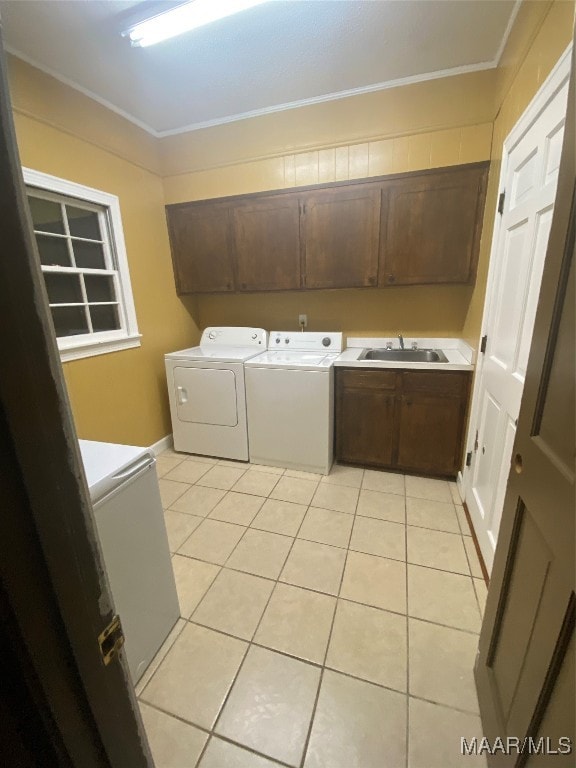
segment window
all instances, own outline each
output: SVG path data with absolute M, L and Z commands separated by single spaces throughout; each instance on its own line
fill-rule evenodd
M 126 256 L 118 197 L 35 171 L 23 169 L 24 177 L 33 226 L 55 331 L 63 361 L 139 346 L 140 342 Z

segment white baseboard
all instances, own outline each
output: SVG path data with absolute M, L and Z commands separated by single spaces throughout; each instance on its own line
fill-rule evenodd
M 463 483 L 463 476 L 461 471 L 459 471 L 456 478 L 457 488 L 459 495 L 463 503 L 465 500 L 465 491 Z
M 154 453 L 156 457 L 164 451 L 173 447 L 173 439 L 172 434 L 169 434 L 149 447 Z

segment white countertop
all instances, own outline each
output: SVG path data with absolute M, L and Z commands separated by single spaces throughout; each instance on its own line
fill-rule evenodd
M 429 370 L 474 370 L 475 352 L 470 346 L 460 339 L 448 338 L 423 338 L 405 337 L 404 342 L 406 348 L 410 349 L 414 341 L 420 349 L 435 349 L 443 352 L 449 362 L 423 362 L 364 360 L 357 359 L 365 348 L 385 348 L 391 341 L 393 349 L 398 349 L 400 345 L 397 337 L 364 337 L 360 338 L 348 337 L 346 348 L 336 360 L 333 365 L 340 367 L 375 368 Z

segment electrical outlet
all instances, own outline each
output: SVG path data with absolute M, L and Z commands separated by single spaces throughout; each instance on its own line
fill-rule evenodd
M 305 314 L 299 314 L 299 324 L 301 328 L 306 328 L 307 326 L 307 315 Z

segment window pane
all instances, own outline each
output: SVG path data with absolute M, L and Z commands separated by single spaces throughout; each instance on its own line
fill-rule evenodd
M 52 307 L 51 310 L 57 337 L 63 337 L 88 333 L 89 329 L 87 324 L 85 312 L 83 307 Z
M 103 247 L 99 244 L 80 241 L 72 240 L 72 246 L 77 267 L 83 268 L 100 269 L 106 268 Z
M 81 290 L 80 279 L 78 275 L 68 275 L 49 273 L 44 273 L 44 276 L 50 304 L 73 303 L 82 303 L 83 299 Z
M 102 240 L 98 216 L 98 213 L 67 205 L 66 210 L 70 234 L 73 236 L 97 240 Z
M 116 305 L 103 305 L 101 306 L 90 306 L 90 311 L 93 329 L 95 331 L 117 330 L 121 327 L 120 324 Z
M 117 301 L 114 289 L 113 278 L 108 276 L 85 275 L 85 284 L 87 296 L 89 302 L 113 302 Z
M 33 221 L 34 229 L 44 232 L 49 232 L 63 234 L 65 233 L 64 225 L 61 214 L 61 208 L 60 204 L 50 201 L 29 196 L 28 200 Z
M 71 266 L 68 248 L 66 239 L 58 238 L 42 235 L 36 235 L 41 264 L 48 266 Z

